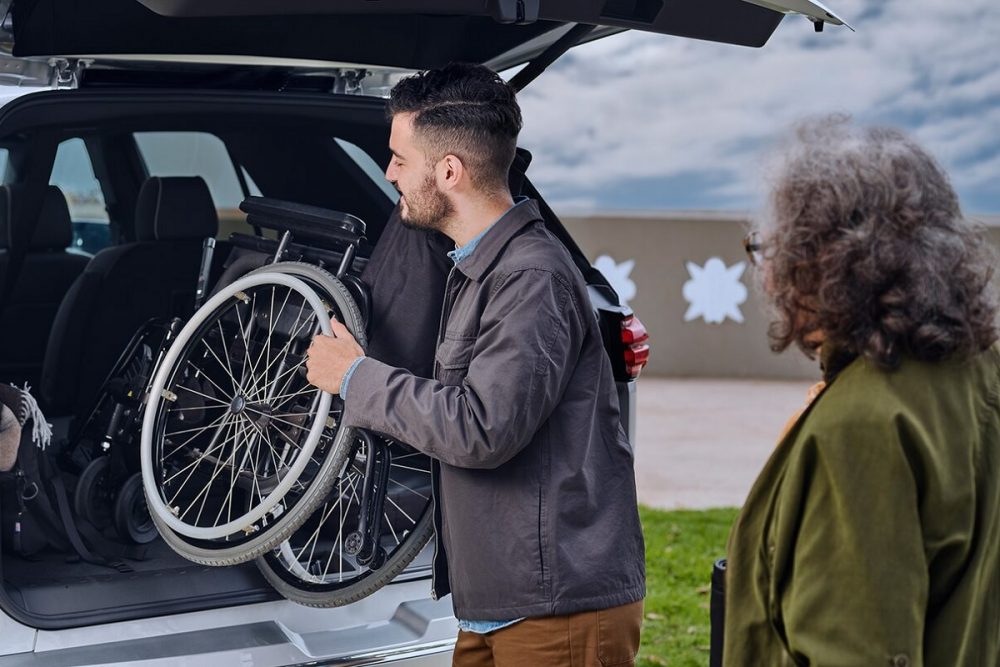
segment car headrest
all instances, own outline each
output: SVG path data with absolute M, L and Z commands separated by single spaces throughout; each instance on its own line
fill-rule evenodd
M 38 219 L 24 218 L 22 212 L 15 212 L 15 201 L 22 197 L 23 185 L 2 185 L 0 189 L 0 247 L 8 249 L 14 247 L 13 230 L 16 225 L 28 224 L 34 227 L 27 250 L 63 250 L 72 244 L 72 225 L 66 198 L 58 187 L 49 185 L 46 191 Z
M 73 236 L 72 223 L 67 201 L 63 193 L 58 187 L 50 185 L 46 190 L 40 215 L 29 246 L 30 250 L 63 250 L 71 245 Z
M 218 232 L 218 214 L 205 181 L 200 176 L 188 177 L 151 177 L 143 184 L 138 197 L 135 216 L 135 231 L 137 241 L 193 240 L 216 236 Z

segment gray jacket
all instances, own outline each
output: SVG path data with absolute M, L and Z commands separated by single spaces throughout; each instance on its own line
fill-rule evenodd
M 343 420 L 346 424 L 378 431 L 410 444 L 435 459 L 435 514 L 437 531 L 434 594 L 452 593 L 457 617 L 468 620 L 496 620 L 564 614 L 611 607 L 637 601 L 645 595 L 644 548 L 636 501 L 632 449 L 621 427 L 615 385 L 585 285 L 567 250 L 545 227 L 534 201 L 516 206 L 485 235 L 474 254 L 452 270 L 447 283 L 433 378 L 428 380 L 370 358 L 359 365 L 350 381 Z

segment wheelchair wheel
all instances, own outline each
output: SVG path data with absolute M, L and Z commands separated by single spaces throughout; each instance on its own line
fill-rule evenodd
M 149 513 L 143 493 L 141 474 L 135 473 L 127 478 L 119 491 L 114 504 L 114 522 L 116 530 L 119 536 L 136 544 L 147 544 L 158 538 L 158 533 Z
M 251 560 L 288 537 L 323 499 L 347 461 L 353 430 L 340 427 L 341 402 L 305 381 L 305 353 L 315 333 L 331 334 L 330 317 L 338 317 L 364 346 L 363 323 L 345 287 L 330 274 L 313 266 L 279 263 L 254 271 L 216 293 L 180 331 L 158 368 L 151 386 L 142 425 L 142 480 L 151 516 L 165 541 L 183 557 L 208 565 L 226 565 Z
M 301 604 L 318 607 L 342 606 L 367 597 L 390 582 L 409 564 L 425 545 L 433 532 L 433 509 L 431 499 L 431 473 L 430 458 L 408 447 L 392 441 L 379 441 L 374 437 L 357 439 L 347 469 L 335 484 L 323 505 L 286 541 L 257 560 L 258 566 L 270 584 L 287 598 Z M 387 483 L 382 487 L 384 501 L 377 509 L 381 515 L 374 546 L 377 550 L 377 556 L 366 558 L 359 533 L 366 497 L 365 489 L 372 471 L 373 444 L 386 450 Z
M 103 529 L 110 525 L 112 521 L 113 493 L 110 469 L 110 456 L 99 456 L 90 462 L 83 470 L 77 482 L 74 494 L 74 509 L 77 515 L 85 519 L 99 529 Z

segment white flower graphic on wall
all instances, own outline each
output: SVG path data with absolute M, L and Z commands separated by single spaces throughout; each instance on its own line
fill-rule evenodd
M 611 257 L 607 255 L 601 255 L 592 265 L 603 274 L 618 295 L 623 305 L 627 305 L 636 295 L 636 285 L 629 277 L 635 265 L 635 259 L 627 260 L 619 264 Z
M 739 307 L 746 301 L 748 292 L 740 279 L 746 267 L 745 262 L 740 262 L 728 268 L 721 259 L 714 257 L 707 260 L 702 268 L 693 262 L 687 262 L 686 266 L 691 277 L 683 286 L 683 296 L 690 305 L 684 317 L 685 321 L 691 321 L 701 316 L 708 324 L 718 324 L 724 322 L 727 317 L 741 324 L 745 320 Z

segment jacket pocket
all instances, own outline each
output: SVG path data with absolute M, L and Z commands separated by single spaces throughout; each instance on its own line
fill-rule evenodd
M 467 374 L 474 348 L 475 339 L 471 337 L 460 337 L 447 333 L 444 339 L 438 346 L 435 359 L 437 366 L 437 379 L 445 385 L 459 385 Z

